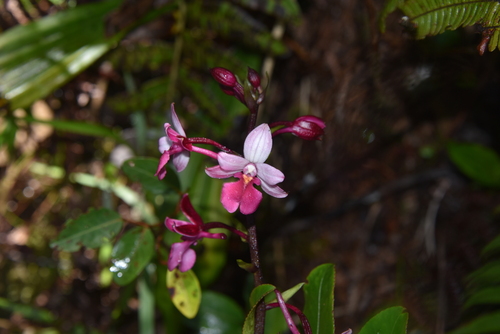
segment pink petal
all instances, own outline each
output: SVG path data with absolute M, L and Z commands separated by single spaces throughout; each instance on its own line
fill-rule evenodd
M 257 168 L 257 175 L 261 180 L 270 185 L 274 185 L 283 181 L 285 177 L 283 173 L 278 169 L 272 166 L 268 165 L 269 164 L 259 163 L 261 164 L 256 164 Z
M 271 151 L 272 147 L 272 136 L 270 128 L 267 124 L 263 123 L 250 132 L 245 140 L 244 147 L 244 157 L 251 162 L 256 163 L 263 163 L 268 157 Z
M 248 160 L 242 157 L 233 154 L 229 154 L 224 152 L 222 152 L 218 154 L 218 161 L 220 166 L 222 170 L 235 173 L 237 172 L 241 172 L 246 165 L 250 163 Z
M 253 182 L 248 183 L 246 188 L 241 199 L 240 206 L 240 212 L 246 215 L 254 213 L 258 207 L 262 199 L 262 193 L 253 187 Z
M 221 202 L 223 206 L 228 212 L 233 213 L 237 210 L 244 190 L 244 181 L 240 179 L 240 180 L 235 182 L 225 183 L 222 188 L 221 197 Z
M 184 242 L 174 243 L 171 248 L 168 263 L 168 269 L 171 271 L 181 264 L 182 261 L 185 253 L 193 243 L 192 241 L 186 241 Z M 194 260 L 193 263 L 194 265 Z
M 170 158 L 170 155 L 168 151 L 165 151 L 161 156 L 159 160 L 159 164 L 156 172 L 154 175 L 158 177 L 159 180 L 161 180 L 165 177 L 167 172 L 165 167 L 168 162 Z
M 181 272 L 185 272 L 189 270 L 194 266 L 196 259 L 196 253 L 193 249 L 189 248 L 184 253 L 182 257 L 181 263 L 179 265 L 179 269 Z
M 181 152 L 173 155 L 172 161 L 177 172 L 181 172 L 185 169 L 189 162 L 190 156 L 190 152 L 186 151 Z
M 287 197 L 288 194 L 282 189 L 279 186 L 275 185 L 270 185 L 265 182 L 262 180 L 261 186 L 264 191 L 271 196 L 275 197 L 276 198 L 282 198 Z
M 194 224 L 200 228 L 203 224 L 203 220 L 195 210 L 190 201 L 188 194 L 184 194 L 181 200 L 180 205 L 181 210 L 186 217 Z
M 177 132 L 179 134 L 184 137 L 186 137 L 186 134 L 178 117 L 176 114 L 174 107 L 174 103 L 172 103 L 171 106 L 171 115 L 172 119 L 173 127 Z
M 168 138 L 165 136 L 160 138 L 158 144 L 160 153 L 164 153 L 164 152 L 169 150 L 172 144 L 172 143 L 169 138 Z
M 253 187 L 254 181 L 259 181 L 257 178 L 245 184 L 244 180 L 241 173 L 239 173 L 234 176 L 240 178 L 240 180 L 235 182 L 225 183 L 223 186 L 221 196 L 221 201 L 224 207 L 228 212 L 233 213 L 240 207 L 240 212 L 247 215 L 255 212 L 262 199 L 262 193 L 261 193 Z
M 206 174 L 211 177 L 213 178 L 217 178 L 221 179 L 224 178 L 228 178 L 234 176 L 235 172 L 229 172 L 222 170 L 220 166 L 218 165 L 216 166 L 210 167 L 205 169 Z

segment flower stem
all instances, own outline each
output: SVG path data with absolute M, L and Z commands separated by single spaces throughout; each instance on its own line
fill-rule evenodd
M 260 265 L 257 236 L 256 230 L 255 219 L 253 214 L 247 215 L 247 219 L 248 241 L 249 244 L 251 261 L 255 269 L 254 276 L 254 285 L 257 286 L 263 284 L 263 277 Z M 266 306 L 263 300 L 257 304 L 255 315 L 255 327 L 254 334 L 263 334 L 265 326 L 265 318 Z

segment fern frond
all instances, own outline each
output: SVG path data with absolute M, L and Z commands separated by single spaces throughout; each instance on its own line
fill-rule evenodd
M 404 19 L 410 23 L 415 29 L 417 39 L 421 39 L 427 36 L 436 35 L 444 32 L 447 30 L 454 30 L 458 28 L 478 24 L 482 26 L 483 34 L 483 38 L 478 48 L 482 55 L 488 43 L 488 50 L 493 52 L 496 48 L 500 49 L 500 3 L 497 1 L 482 0 L 476 1 L 472 0 L 388 0 L 381 15 L 380 27 L 383 32 L 385 29 L 385 19 L 389 13 L 399 8 L 406 16 Z

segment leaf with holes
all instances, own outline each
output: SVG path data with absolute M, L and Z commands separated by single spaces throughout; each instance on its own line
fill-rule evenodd
M 180 312 L 186 317 L 190 319 L 194 318 L 197 314 L 201 303 L 201 289 L 200 284 L 196 276 L 192 270 L 182 272 L 175 268 L 173 271 L 167 271 L 166 283 L 173 303 Z
M 96 210 L 92 209 L 87 213 L 80 216 L 74 220 L 69 220 L 65 223 L 65 227 L 56 240 L 51 243 L 51 247 L 56 247 L 61 250 L 72 252 L 79 250 L 81 246 L 92 248 L 96 248 L 100 246 L 105 242 L 111 239 L 121 230 L 123 223 L 118 213 L 107 209 L 103 208 Z

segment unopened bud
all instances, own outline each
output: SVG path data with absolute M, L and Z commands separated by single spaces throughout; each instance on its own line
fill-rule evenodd
M 221 85 L 229 87 L 233 87 L 237 84 L 237 80 L 235 75 L 230 71 L 224 68 L 220 67 L 216 67 L 209 70 L 213 78 Z
M 252 86 L 252 87 L 256 88 L 256 89 L 260 87 L 260 77 L 257 71 L 249 67 L 248 68 L 248 74 L 247 76 L 248 80 Z
M 325 123 L 322 119 L 315 116 L 307 115 L 309 116 L 302 116 L 293 121 L 292 125 L 290 129 L 292 133 L 302 139 L 307 140 L 320 140 L 322 135 L 324 134 Z

